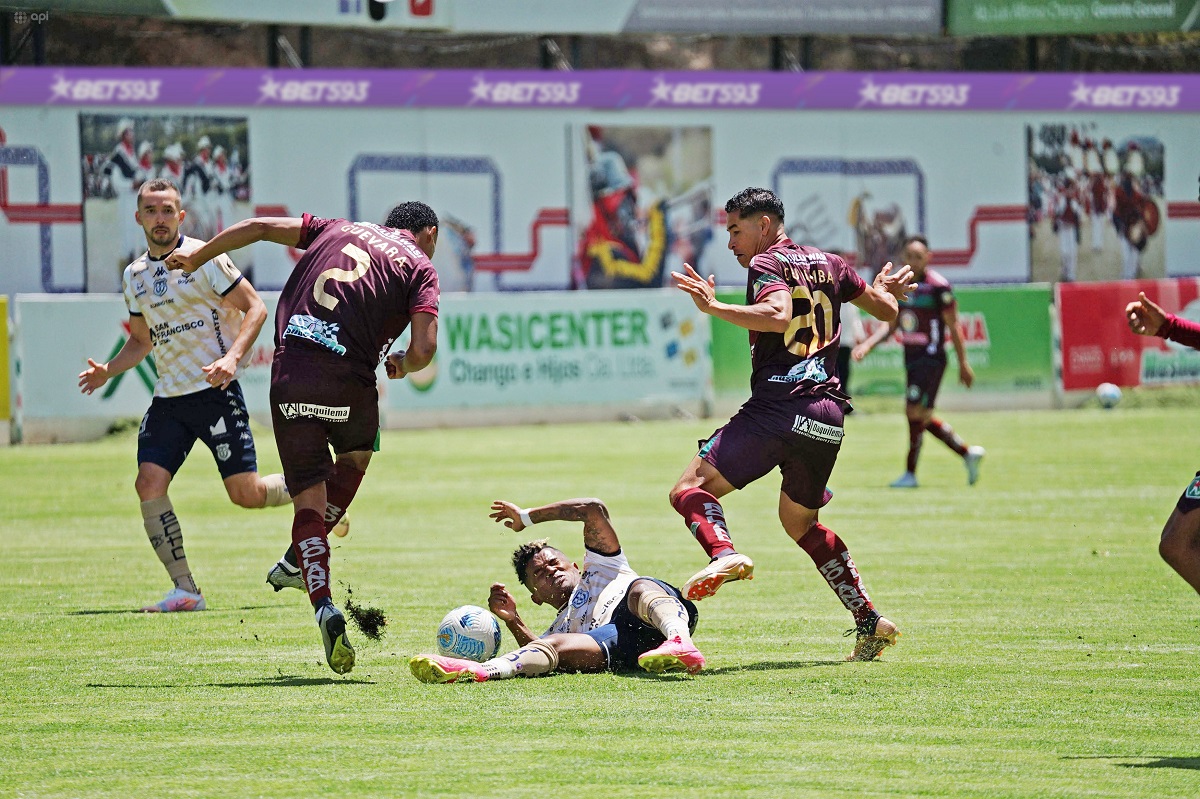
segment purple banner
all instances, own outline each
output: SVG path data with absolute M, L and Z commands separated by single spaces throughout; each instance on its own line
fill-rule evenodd
M 151 69 L 16 67 L 0 69 L 0 105 L 119 107 L 270 107 L 463 108 L 468 107 L 625 109 L 672 108 L 826 109 L 835 110 L 874 109 L 1200 112 L 1200 75 L 968 73 L 825 73 L 596 71 L 584 72 L 439 70 L 435 71 L 209 69 Z

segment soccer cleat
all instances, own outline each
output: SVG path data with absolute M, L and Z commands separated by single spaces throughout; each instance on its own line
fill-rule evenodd
M 705 659 L 700 651 L 691 643 L 684 644 L 680 636 L 675 636 L 658 647 L 644 653 L 638 657 L 638 665 L 646 671 L 657 674 L 674 671 L 686 671 L 690 674 L 695 674 L 702 670 L 705 664 Z
M 322 635 L 328 665 L 335 673 L 342 674 L 350 673 L 355 663 L 355 652 L 346 635 L 346 626 L 344 617 L 340 611 L 330 603 L 321 606 L 316 613 L 317 622 Z
M 488 680 L 488 674 L 481 664 L 468 660 L 432 655 L 416 655 L 410 659 L 409 664 L 413 675 L 423 683 L 447 683 L 465 681 L 482 682 Z
M 348 513 L 345 513 L 337 522 L 330 532 L 337 537 L 344 538 L 350 534 L 350 522 Z
M 753 579 L 753 562 L 746 556 L 735 552 L 712 560 L 706 568 L 695 575 L 685 584 L 683 592 L 689 600 L 697 601 L 715 594 L 722 584 L 728 581 Z
M 891 483 L 890 484 L 890 488 L 917 488 L 918 486 L 917 480 L 914 473 L 910 472 L 906 472 L 900 477 Z
M 159 613 L 193 611 L 202 611 L 206 609 L 206 603 L 204 597 L 198 593 L 192 593 L 179 588 L 173 588 L 161 601 L 141 608 L 141 612 L 154 613 Z
M 306 587 L 301 576 L 299 569 L 294 569 L 282 559 L 271 568 L 267 576 L 266 583 L 271 585 L 276 593 L 286 588 L 293 588 L 305 591 Z
M 846 661 L 870 661 L 878 658 L 885 647 L 896 645 L 900 632 L 894 623 L 881 616 L 877 616 L 872 620 L 852 630 L 847 631 L 847 635 L 857 633 L 857 638 L 852 654 L 846 657 Z
M 986 453 L 983 447 L 978 445 L 968 447 L 964 460 L 968 475 L 968 485 L 974 485 L 979 480 L 979 474 L 980 464 Z

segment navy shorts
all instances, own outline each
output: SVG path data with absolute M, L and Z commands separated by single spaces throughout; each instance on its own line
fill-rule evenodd
M 182 465 L 197 439 L 201 440 L 212 452 L 223 480 L 239 473 L 257 472 L 255 447 L 249 425 L 249 418 L 240 385 L 234 380 L 225 389 L 211 388 L 190 394 L 174 397 L 155 397 L 142 420 L 138 437 L 138 463 L 153 463 L 164 468 L 173 476 Z
M 379 430 L 378 394 L 374 374 L 367 377 L 336 356 L 277 349 L 272 367 L 270 398 L 274 433 L 288 490 L 292 496 L 331 477 L 335 468 L 329 447 L 337 454 L 377 449 Z
M 789 398 L 785 401 L 751 398 L 726 425 L 700 444 L 699 456 L 713 466 L 730 484 L 739 489 L 764 476 L 778 465 L 782 474 L 781 490 L 792 501 L 811 509 L 819 509 L 829 502 L 825 489 L 837 458 L 843 434 L 844 407 L 840 401 L 831 396 Z
M 946 360 L 934 358 L 921 358 L 906 363 L 906 400 L 908 404 L 919 405 L 925 408 L 933 408 L 947 365 Z
M 585 633 L 595 640 L 604 653 L 608 669 L 612 671 L 625 671 L 637 669 L 637 659 L 641 654 L 661 645 L 665 640 L 659 630 L 643 621 L 629 610 L 627 598 L 623 596 L 608 623 Z M 679 590 L 668 583 L 650 577 L 639 577 L 630 583 L 630 588 L 640 580 L 650 580 L 678 599 L 687 611 L 689 632 L 694 632 L 699 616 L 694 603 L 684 598 Z

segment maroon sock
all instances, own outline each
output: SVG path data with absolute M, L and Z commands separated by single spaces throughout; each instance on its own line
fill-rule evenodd
M 967 452 L 967 446 L 963 440 L 956 434 L 951 426 L 935 418 L 931 418 L 927 424 L 927 428 L 931 434 L 944 443 L 960 456 L 965 456 Z
M 837 534 L 819 523 L 815 523 L 798 543 L 811 557 L 820 572 L 845 606 L 853 615 L 857 626 L 863 624 L 874 615 L 874 609 L 848 550 Z
M 712 559 L 735 551 L 725 521 L 722 507 L 715 496 L 699 488 L 692 488 L 680 493 L 672 504 L 675 510 L 682 515 L 692 534 Z
M 909 432 L 909 448 L 906 463 L 906 471 L 915 474 L 918 458 L 922 443 L 922 439 L 925 428 L 925 423 L 921 421 L 915 421 L 909 418 L 908 422 Z
M 340 463 L 335 466 L 334 474 L 326 482 L 327 502 L 324 520 L 326 533 L 331 532 L 333 528 L 345 514 L 360 485 L 365 473 L 345 463 Z
M 322 600 L 331 597 L 329 570 L 330 550 L 328 545 L 326 529 L 320 513 L 312 509 L 305 508 L 297 511 L 294 518 L 292 533 L 293 546 L 310 599 L 314 607 Z

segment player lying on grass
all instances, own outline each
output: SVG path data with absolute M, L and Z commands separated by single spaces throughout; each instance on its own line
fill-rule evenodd
M 698 617 L 694 603 L 684 599 L 677 588 L 654 578 L 640 576 L 630 568 L 603 502 L 597 499 L 570 499 L 527 510 L 505 501 L 494 501 L 490 518 L 518 532 L 535 523 L 557 520 L 583 522 L 585 554 L 582 571 L 567 555 L 542 540 L 526 543 L 514 551 L 512 561 L 518 577 L 536 605 L 549 604 L 560 612 L 543 636 L 536 636 L 519 616 L 514 597 L 501 582 L 491 585 L 489 609 L 506 624 L 520 648 L 482 663 L 427 654 L 411 657 L 410 668 L 419 680 L 429 683 L 496 680 L 519 676 L 534 677 L 557 671 L 594 673 L 641 668 L 649 672 L 684 671 L 696 674 L 706 662 L 690 638 Z

